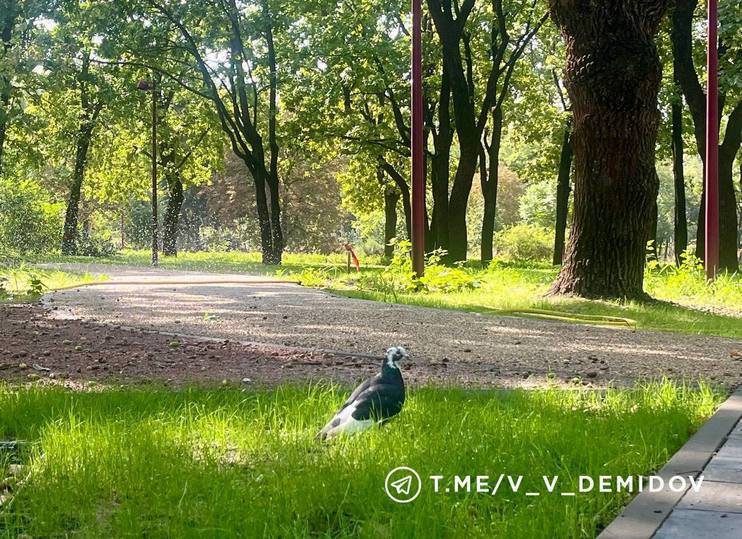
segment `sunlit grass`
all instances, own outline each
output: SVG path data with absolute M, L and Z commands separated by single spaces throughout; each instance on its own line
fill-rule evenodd
M 261 254 L 257 252 L 247 252 L 231 251 L 229 252 L 180 252 L 177 257 L 167 257 L 160 254 L 158 266 L 162 268 L 178 270 L 259 274 L 264 275 L 281 275 L 285 273 L 310 269 L 344 268 L 347 262 L 346 254 L 342 253 L 327 254 L 305 253 L 284 253 L 281 266 L 262 265 Z M 126 249 L 111 257 L 96 258 L 75 256 L 41 255 L 32 258 L 31 261 L 36 262 L 94 264 L 106 264 L 144 266 L 151 266 L 151 251 Z M 383 259 L 373 256 L 363 258 L 363 267 L 379 267 Z
M 42 292 L 76 286 L 87 283 L 105 280 L 105 276 L 85 273 L 71 272 L 54 269 L 43 269 L 22 264 L 17 266 L 0 266 L 0 301 L 24 301 L 37 298 L 39 290 Z
M 541 476 L 560 476 L 559 490 L 575 490 L 579 475 L 637 475 L 655 472 L 716 407 L 722 396 L 701 385 L 700 390 L 664 382 L 627 390 L 476 391 L 426 388 L 412 391 L 402 415 L 384 428 L 325 445 L 315 441 L 313 436 L 346 394 L 336 387 L 283 387 L 275 390 L 195 389 L 172 391 L 154 388 L 115 389 L 84 393 L 53 389 L 0 387 L 0 438 L 26 440 L 19 458 L 27 467 L 11 502 L 0 506 L 0 535 L 114 537 L 129 536 L 210 537 L 216 536 L 275 537 L 542 537 L 546 529 L 551 537 L 592 537 L 617 514 L 629 495 L 591 492 L 568 498 L 546 493 L 538 498 L 524 496 L 526 490 L 545 491 Z M 450 486 L 453 475 L 524 475 L 521 492 L 496 494 L 432 493 L 432 483 L 425 480 L 420 497 L 409 505 L 398 505 L 386 498 L 382 487 L 387 472 L 398 465 L 412 466 L 424 478 L 444 474 L 443 486 Z

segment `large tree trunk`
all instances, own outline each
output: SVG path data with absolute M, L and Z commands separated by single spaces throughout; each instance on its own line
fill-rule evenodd
M 178 172 L 175 172 L 166 177 L 169 195 L 163 223 L 163 254 L 166 256 L 177 256 L 177 249 L 179 225 L 179 218 L 184 199 L 184 194 L 183 185 Z
M 671 105 L 671 133 L 675 207 L 674 212 L 674 247 L 675 261 L 678 266 L 682 263 L 681 255 L 687 248 L 687 230 L 686 199 L 684 173 L 682 129 L 682 100 L 678 95 Z
M 570 176 L 572 161 L 571 124 L 571 118 L 566 123 L 564 131 L 558 171 L 556 197 L 555 235 L 553 257 L 553 265 L 562 265 L 565 245 L 566 230 L 569 207 L 570 183 Z
M 62 254 L 71 255 L 76 253 L 78 236 L 79 205 L 90 143 L 92 136 L 93 125 L 86 121 L 80 128 L 77 140 L 75 162 L 65 216 L 61 248 Z
M 549 0 L 551 15 L 565 36 L 567 44 L 566 83 L 574 113 L 573 135 L 575 178 L 574 216 L 564 264 L 551 290 L 554 294 L 573 294 L 587 297 L 644 298 L 643 283 L 646 243 L 649 237 L 653 206 L 658 192 L 658 183 L 655 171 L 655 145 L 659 118 L 657 99 L 662 70 L 653 39 L 669 0 L 634 1 L 630 0 Z
M 481 260 L 483 264 L 489 263 L 493 258 L 493 246 L 497 200 L 497 193 L 499 178 L 499 157 L 501 141 L 503 115 L 501 107 L 497 107 L 492 111 L 493 131 L 490 145 L 482 150 L 480 157 L 480 174 L 484 208 L 481 235 Z

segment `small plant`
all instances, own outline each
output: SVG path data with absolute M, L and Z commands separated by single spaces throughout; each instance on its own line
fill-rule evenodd
M 30 296 L 37 297 L 41 295 L 46 287 L 39 276 L 33 273 L 29 273 L 27 294 Z

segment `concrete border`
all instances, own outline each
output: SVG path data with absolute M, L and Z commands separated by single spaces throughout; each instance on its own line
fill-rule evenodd
M 665 465 L 657 474 L 667 481 L 672 475 L 699 475 L 742 417 L 742 387 L 736 390 L 719 408 L 712 416 Z M 600 539 L 651 539 L 687 491 L 673 492 L 666 487 L 662 491 L 656 492 L 645 491 L 637 495 L 598 537 Z

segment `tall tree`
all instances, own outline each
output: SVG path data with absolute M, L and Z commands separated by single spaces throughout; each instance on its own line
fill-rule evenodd
M 444 66 L 451 92 L 457 136 L 460 154 L 448 204 L 448 226 L 449 256 L 452 261 L 465 260 L 467 252 L 466 210 L 474 176 L 477 171 L 477 161 L 481 162 L 479 169 L 484 199 L 484 211 L 482 230 L 481 259 L 486 262 L 492 259 L 498 172 L 503 116 L 502 105 L 509 93 L 512 75 L 517 61 L 546 18 L 537 13 L 538 2 L 523 2 L 511 7 L 512 11 L 506 13 L 501 0 L 492 0 L 490 14 L 474 13 L 475 0 L 465 0 L 461 3 L 442 0 L 428 0 L 428 7 L 442 46 Z M 477 69 L 471 41 L 483 28 L 488 35 L 486 65 Z M 474 78 L 476 71 L 482 71 L 484 83 L 479 85 L 481 97 L 476 99 L 477 83 Z M 485 144 L 482 139 L 486 127 L 491 120 L 490 135 Z M 510 37 L 514 27 L 518 29 L 516 38 Z
M 40 19 L 53 13 L 57 8 L 58 0 L 0 0 L 0 173 L 2 173 L 6 154 L 5 150 L 8 133 L 13 120 L 19 117 L 22 111 L 22 86 L 35 88 L 35 85 L 23 85 L 23 79 L 30 76 L 35 65 L 32 52 L 33 35 L 37 30 L 36 26 Z
M 682 97 L 677 90 L 673 96 L 670 106 L 671 110 L 671 142 L 673 173 L 674 195 L 675 200 L 674 211 L 674 249 L 676 265 L 682 264 L 681 254 L 686 251 L 688 243 L 684 165 L 683 120 L 683 104 Z M 677 83 L 677 74 L 674 73 L 673 81 L 675 89 L 679 90 Z
M 654 39 L 669 0 L 634 1 L 630 0 L 549 0 L 550 14 L 566 39 L 567 51 L 566 83 L 574 114 L 573 135 L 575 178 L 574 216 L 564 264 L 550 292 L 558 294 L 573 294 L 588 297 L 644 297 L 643 282 L 646 243 L 650 234 L 650 223 L 658 189 L 658 182 L 655 170 L 655 146 L 659 117 L 657 106 L 661 69 Z
M 285 27 L 283 16 L 269 0 L 262 0 L 254 5 L 237 0 L 200 1 L 184 4 L 174 0 L 141 0 L 133 3 L 132 9 L 141 25 L 140 34 L 143 42 L 125 59 L 130 63 L 139 61 L 212 103 L 222 129 L 227 136 L 233 151 L 245 164 L 252 178 L 261 240 L 262 259 L 265 264 L 280 264 L 284 247 L 280 202 L 278 113 L 279 61 L 277 52 L 276 31 Z M 148 26 L 172 28 L 179 37 L 176 42 L 168 41 L 147 45 Z M 178 57 L 184 50 L 190 58 L 190 65 L 181 63 Z
M 91 82 L 92 78 L 90 63 L 91 54 L 89 50 L 83 50 L 79 59 L 80 70 L 74 75 L 74 83 L 79 95 L 80 120 L 75 143 L 75 161 L 70 185 L 64 224 L 61 248 L 62 254 L 75 254 L 77 249 L 79 207 L 82 187 L 85 175 L 94 130 L 98 123 L 99 116 L 104 106 L 104 98 L 94 90 L 94 86 Z
M 725 134 L 719 146 L 719 261 L 720 269 L 732 272 L 738 270 L 737 249 L 737 214 L 733 173 L 734 162 L 742 140 L 742 97 L 739 92 L 739 62 L 740 44 L 735 41 L 741 23 L 738 2 L 722 2 L 720 8 L 721 36 L 719 50 L 722 80 L 719 97 L 719 117 L 714 120 L 720 123 L 723 115 L 728 115 Z M 705 162 L 706 95 L 700 83 L 694 60 L 693 50 L 694 40 L 694 16 L 699 0 L 676 0 L 672 16 L 671 36 L 673 53 L 673 66 L 693 120 L 696 145 L 701 159 Z M 705 248 L 704 188 L 698 221 L 696 248 L 696 256 L 704 258 Z

